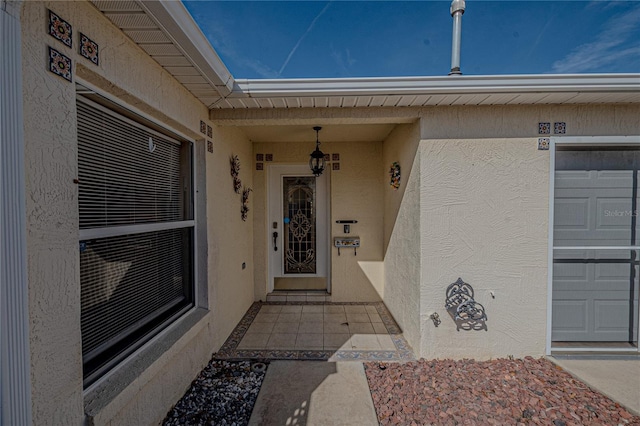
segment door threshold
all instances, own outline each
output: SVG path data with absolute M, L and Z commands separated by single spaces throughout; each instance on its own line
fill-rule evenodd
M 578 360 L 582 359 L 587 360 L 640 360 L 640 352 L 627 351 L 613 352 L 594 351 L 592 352 L 578 352 L 552 351 L 549 356 L 557 359 Z
M 604 342 L 582 341 L 571 342 L 567 341 L 557 341 L 552 343 L 551 350 L 551 355 L 576 355 L 580 356 L 585 355 L 629 355 L 640 354 L 637 344 L 634 342 L 627 342 L 623 341 L 617 342 Z
M 271 293 L 268 293 L 266 297 L 266 302 L 331 302 L 331 294 L 324 290 L 275 290 Z

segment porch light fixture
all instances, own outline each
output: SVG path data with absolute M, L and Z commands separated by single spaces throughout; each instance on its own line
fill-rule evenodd
M 325 168 L 325 155 L 319 148 L 320 143 L 319 140 L 319 132 L 322 128 L 318 126 L 312 128 L 316 131 L 316 147 L 314 151 L 310 155 L 309 166 L 312 172 L 316 177 L 320 176 L 323 172 Z

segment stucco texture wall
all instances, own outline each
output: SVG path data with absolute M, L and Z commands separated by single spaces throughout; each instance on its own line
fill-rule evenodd
M 80 424 L 84 419 L 81 345 L 77 186 L 72 182 L 77 176 L 76 86 L 48 71 L 48 46 L 52 46 L 73 60 L 74 81 L 86 82 L 108 95 L 203 144 L 199 130 L 200 119 L 208 123 L 208 109 L 88 2 L 26 1 L 21 10 L 24 93 L 27 235 L 33 420 L 35 424 Z M 251 268 L 241 273 L 238 262 L 228 262 L 229 256 L 252 263 L 251 222 L 240 221 L 240 201 L 237 197 L 226 202 L 208 204 L 209 241 L 234 241 L 232 249 L 220 243 L 212 244 L 209 253 L 208 301 L 204 307 L 211 311 L 169 349 L 160 355 L 146 371 L 130 383 L 107 407 L 108 414 L 96 418 L 104 424 L 115 418 L 136 419 L 135 424 L 158 422 L 186 389 L 193 378 L 223 341 L 233 321 L 241 317 L 253 300 Z M 228 187 L 214 183 L 226 171 L 227 183 L 229 145 L 233 145 L 244 158 L 250 154 L 250 144 L 233 134 L 215 128 L 215 154 L 206 153 L 207 175 L 212 181 L 207 187 L 209 201 L 229 199 Z M 69 48 L 47 34 L 48 8 L 73 25 L 73 48 Z M 78 54 L 78 32 L 85 33 L 100 45 L 100 66 L 95 66 Z M 243 177 L 251 185 L 251 172 Z M 225 223 L 217 222 L 218 217 L 228 218 Z
M 420 247 L 420 166 L 419 158 L 416 154 L 420 138 L 419 123 L 398 125 L 383 143 L 384 193 L 384 225 L 383 300 L 403 331 L 404 336 L 412 347 L 418 348 L 420 343 L 420 270 L 421 266 Z M 401 167 L 400 187 L 394 190 L 389 184 L 389 170 L 393 162 L 398 162 Z
M 214 132 L 214 153 L 206 153 L 207 161 L 207 198 L 209 257 L 209 301 L 213 316 L 211 326 L 211 338 L 214 350 L 219 349 L 254 300 L 253 255 L 253 231 L 254 191 L 249 194 L 249 211 L 246 221 L 241 220 L 241 195 L 234 192 L 232 178 L 230 174 L 230 157 L 237 154 L 241 165 L 239 177 L 246 188 L 253 188 L 252 161 L 252 145 L 238 129 L 215 127 Z M 242 268 L 244 262 L 246 267 Z
M 488 140 L 432 140 L 420 142 L 420 215 L 422 268 L 420 297 L 422 333 L 419 354 L 426 358 L 459 358 L 470 357 L 480 359 L 498 356 L 543 355 L 545 346 L 546 321 L 548 190 L 548 152 L 537 150 L 536 140 L 518 139 L 492 139 Z M 446 287 L 459 277 L 474 287 L 476 300 L 485 306 L 488 317 L 488 331 L 456 331 L 456 325 L 444 309 Z M 442 320 L 440 327 L 435 327 L 428 316 L 436 311 Z M 495 299 L 491 298 L 490 291 L 494 291 Z
M 332 143 L 327 142 L 320 145 L 324 153 L 340 153 L 340 171 L 333 171 L 330 164 L 325 172 L 330 174 L 330 187 L 331 209 L 330 220 L 331 228 L 330 243 L 333 244 L 333 237 L 343 235 L 343 227 L 334 221 L 341 219 L 355 219 L 359 222 L 351 227 L 351 236 L 360 236 L 362 244 L 355 257 L 352 250 L 342 250 L 340 257 L 334 247 L 331 252 L 331 273 L 332 301 L 377 301 L 381 299 L 379 293 L 382 280 L 378 272 L 367 275 L 369 262 L 380 262 L 383 258 L 382 248 L 383 232 L 382 181 L 380 171 L 382 156 L 382 142 L 366 142 Z M 267 208 L 267 173 L 263 171 L 254 171 L 255 198 L 254 227 L 256 237 L 254 243 L 255 275 L 255 298 L 264 300 L 266 296 L 268 271 L 267 266 L 266 212 Z M 313 148 L 313 144 L 279 142 L 281 143 L 254 143 L 254 153 L 273 154 L 274 163 L 289 164 L 308 164 L 309 153 Z
M 567 136 L 628 135 L 640 134 L 639 107 L 631 105 L 608 105 L 592 106 L 576 105 L 572 106 L 535 106 L 426 108 L 422 111 L 421 128 L 422 139 L 419 150 L 420 171 L 421 287 L 420 291 L 421 339 L 417 355 L 427 358 L 472 358 L 483 359 L 499 356 L 541 355 L 545 354 L 547 317 L 547 271 L 549 188 L 549 152 L 537 150 L 537 122 L 566 121 Z M 458 331 L 444 308 L 446 287 L 459 277 L 471 284 L 476 292 L 476 300 L 484 305 L 488 318 L 486 331 Z M 437 311 L 443 323 L 436 328 L 428 316 Z

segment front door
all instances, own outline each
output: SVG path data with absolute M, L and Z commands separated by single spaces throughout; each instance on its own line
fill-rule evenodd
M 636 344 L 638 336 L 638 286 L 639 264 L 636 250 L 640 228 L 637 218 L 639 208 L 638 179 L 640 171 L 640 151 L 627 148 L 609 149 L 563 148 L 556 152 L 554 216 L 554 253 L 552 321 L 552 340 L 558 342 L 624 342 Z
M 268 225 L 269 253 L 269 291 L 278 290 L 328 290 L 327 269 L 328 234 L 327 217 L 327 174 L 315 178 L 307 166 L 289 165 L 274 165 L 269 167 L 269 220 Z

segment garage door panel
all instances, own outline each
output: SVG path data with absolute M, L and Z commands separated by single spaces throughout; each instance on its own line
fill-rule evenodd
M 574 151 L 557 151 L 555 181 L 554 218 L 554 247 L 627 246 L 637 245 L 636 235 L 640 235 L 640 225 L 634 216 L 640 202 L 637 189 L 640 164 L 640 151 L 622 150 L 579 150 Z M 553 285 L 552 339 L 558 341 L 627 341 L 637 338 L 638 306 L 638 268 L 634 251 L 628 250 L 554 250 Z
M 563 198 L 557 197 L 556 200 L 554 214 L 554 226 L 557 226 L 560 230 L 565 231 L 573 230 L 588 231 L 589 229 L 589 213 L 590 209 L 589 202 L 589 198 Z
M 577 284 L 579 286 L 584 284 L 584 282 L 588 280 L 588 265 L 583 263 L 556 263 L 554 266 L 554 283 L 558 283 L 558 286 L 553 288 L 560 290 L 563 289 L 563 286 L 569 286 Z
M 596 232 L 600 232 L 605 233 L 602 238 L 606 237 L 608 232 L 615 232 L 624 233 L 621 239 L 629 239 L 633 218 L 633 212 L 637 207 L 637 200 L 635 206 L 630 198 L 616 197 L 607 196 L 609 197 L 598 197 L 596 201 Z
M 606 299 L 602 300 L 594 299 L 595 315 L 595 332 L 610 331 L 619 331 L 621 328 L 623 332 L 628 332 L 629 322 L 630 309 L 628 297 L 619 299 Z
M 602 300 L 594 300 L 594 332 L 597 341 L 628 341 L 630 329 L 633 328 L 632 332 L 634 336 L 636 335 L 637 321 L 637 314 L 638 305 L 636 301 L 631 307 L 627 293 L 627 297 L 615 300 L 610 299 Z
M 565 332 L 582 333 L 586 335 L 587 329 L 588 318 L 587 314 L 589 310 L 587 306 L 588 302 L 587 300 L 564 299 L 553 300 L 553 318 L 554 324 L 558 324 L 558 326 L 554 328 L 554 332 Z
M 584 171 L 562 170 L 555 171 L 556 189 L 570 189 L 575 190 L 586 189 L 590 190 L 595 189 L 601 189 L 616 188 L 627 189 L 632 187 L 633 175 L 633 171 L 625 170 L 598 170 Z
M 607 286 L 605 288 L 612 289 L 621 283 L 628 288 L 629 286 L 631 275 L 631 265 L 628 263 L 598 263 L 593 265 L 595 268 L 595 272 L 594 277 L 595 281 Z

